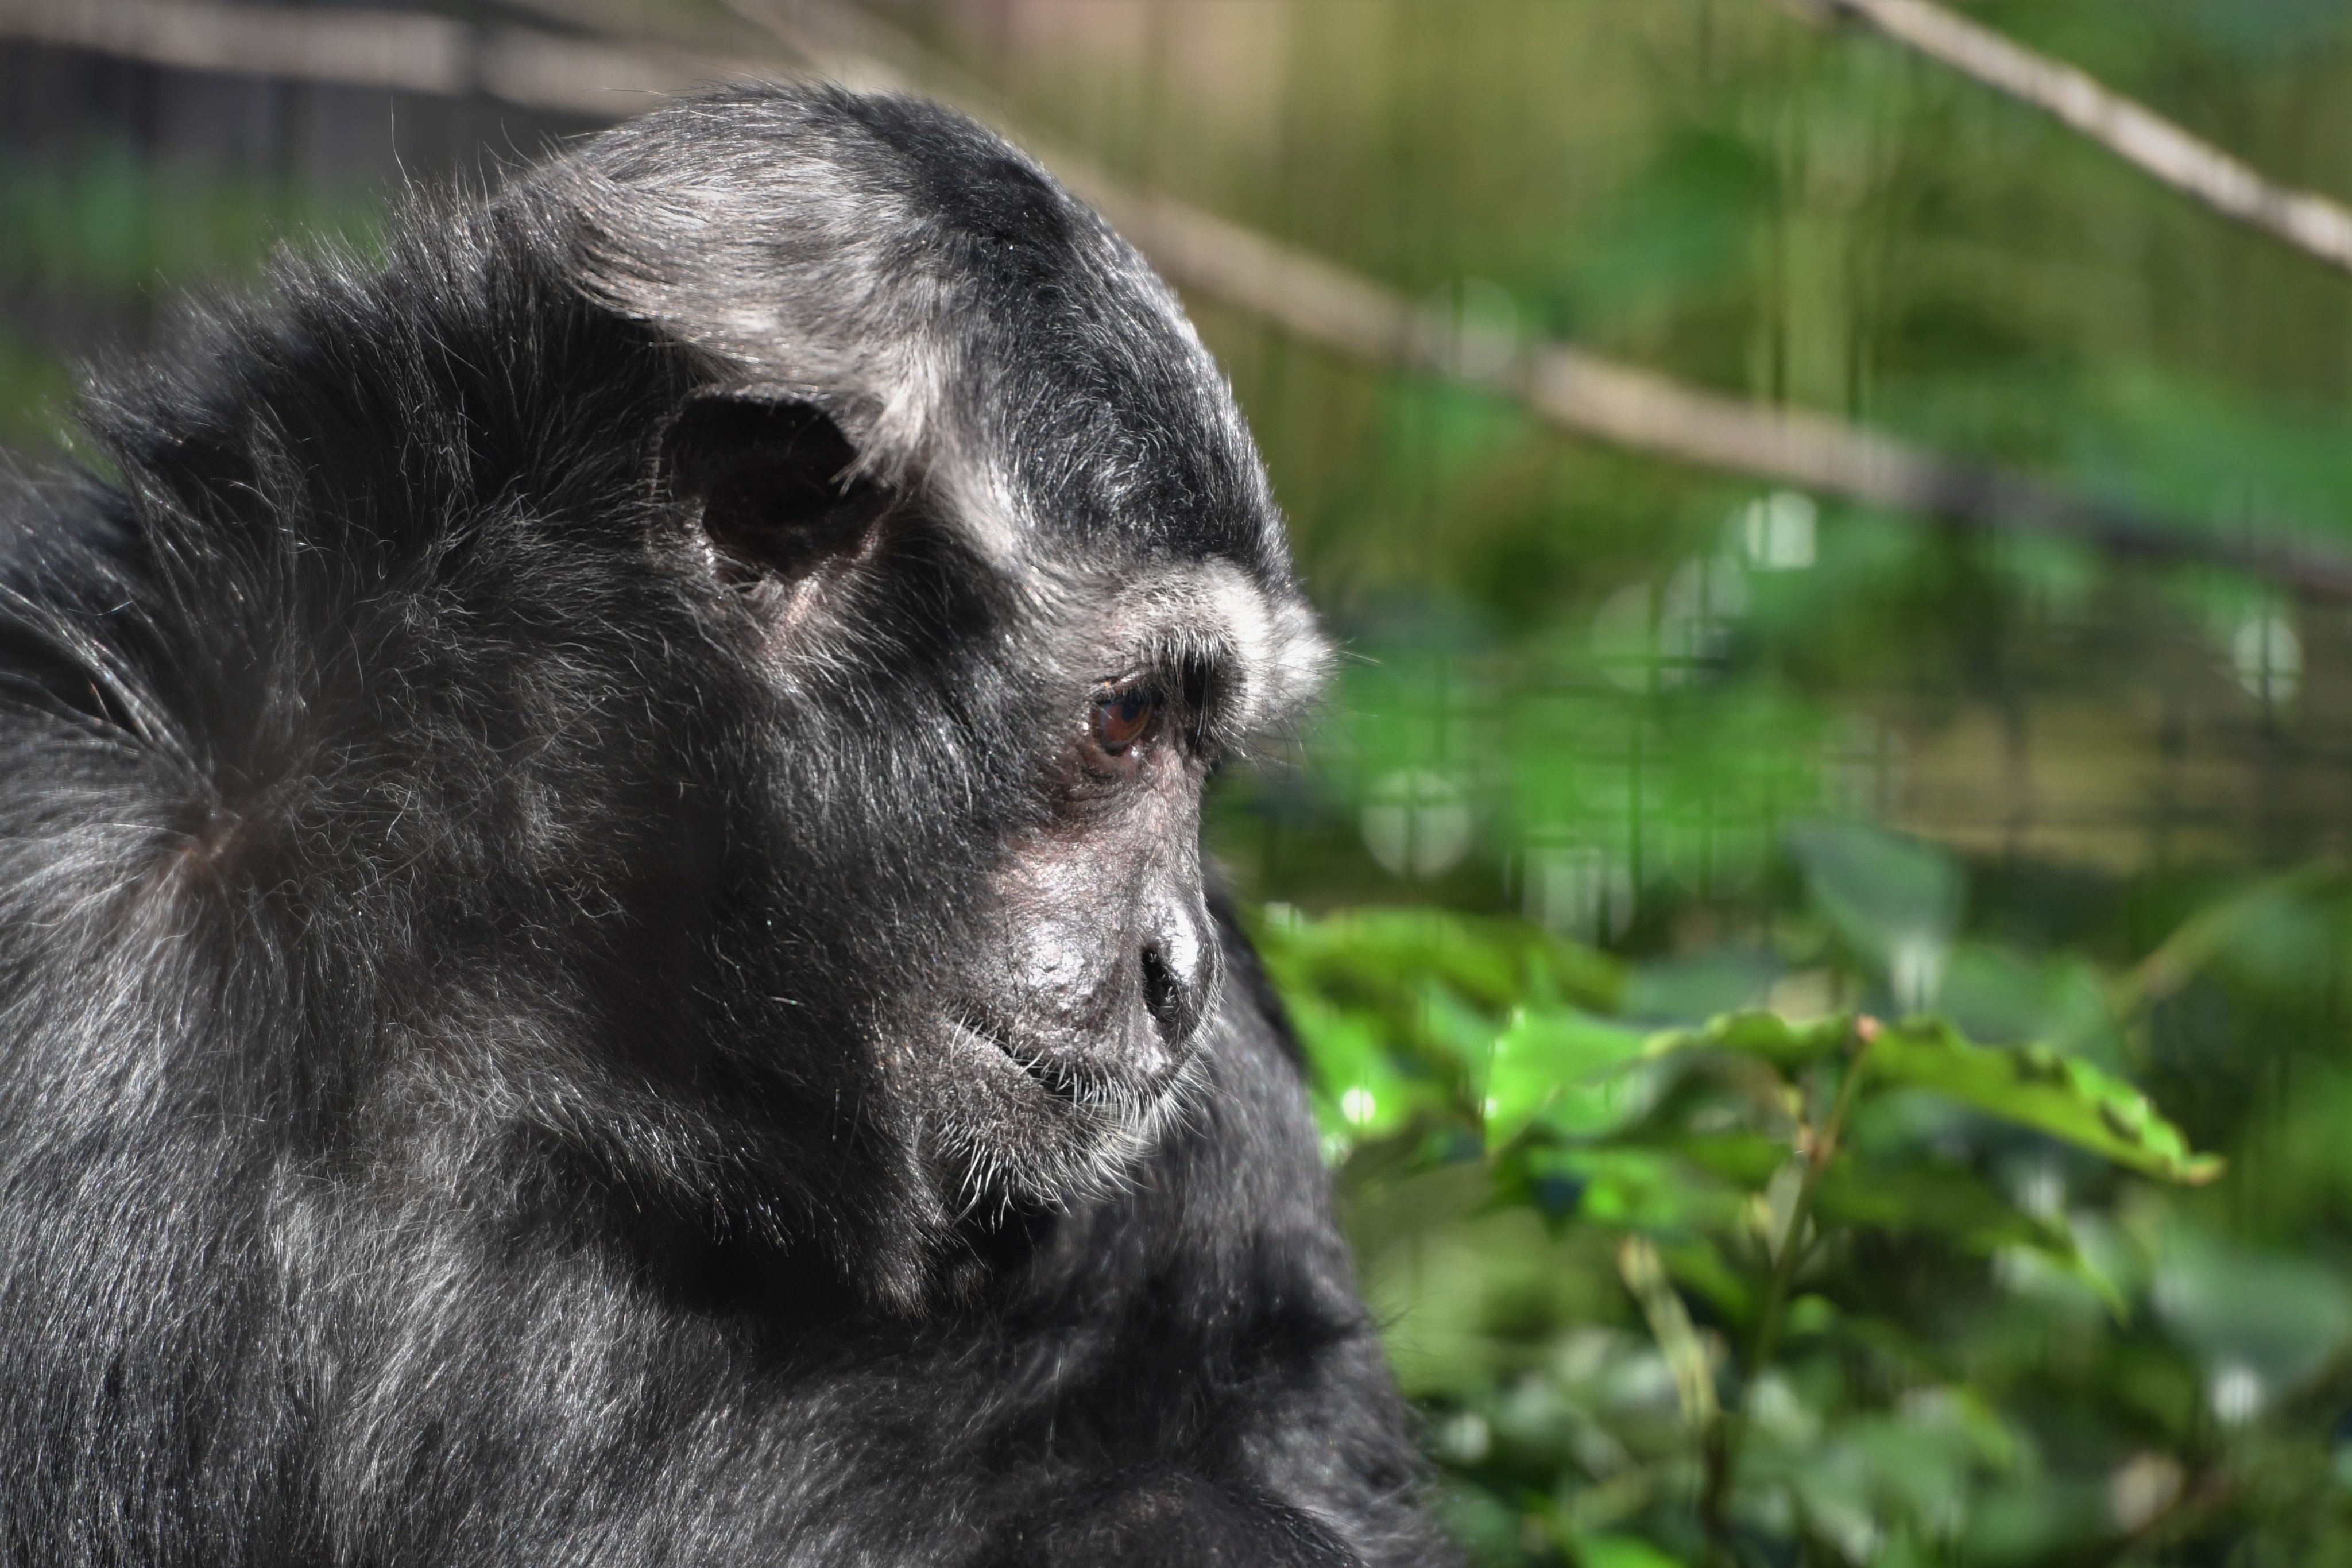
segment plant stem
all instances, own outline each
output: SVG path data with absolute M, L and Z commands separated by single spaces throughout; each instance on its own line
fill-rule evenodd
M 1855 1019 L 1853 1050 L 1828 1115 L 1815 1128 L 1799 1127 L 1806 1167 L 1778 1246 L 1774 1269 L 1757 1322 L 1737 1400 L 1711 1432 L 1706 1453 L 1706 1479 L 1700 1505 L 1701 1521 L 1719 1563 L 1732 1564 L 1727 1512 L 1749 1414 L 1749 1403 L 1756 1382 L 1776 1351 L 1787 1304 L 1799 1268 L 1811 1249 L 1803 1242 L 1819 1181 L 1838 1153 L 1840 1135 L 1864 1075 L 1866 1056 L 1882 1026 L 1867 1015 Z

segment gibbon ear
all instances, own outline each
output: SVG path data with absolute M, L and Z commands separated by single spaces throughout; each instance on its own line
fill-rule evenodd
M 708 538 L 723 575 L 735 581 L 803 577 L 830 558 L 857 547 L 887 507 L 887 489 L 855 471 L 858 452 L 830 417 L 813 404 L 753 391 L 697 393 L 684 404 L 664 433 L 660 458 L 661 478 L 669 496 L 685 509 L 689 523 Z

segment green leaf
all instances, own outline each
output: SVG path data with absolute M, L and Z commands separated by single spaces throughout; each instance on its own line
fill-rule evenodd
M 1654 1143 L 1722 1179 L 1750 1191 L 1761 1191 L 1791 1157 L 1788 1139 L 1742 1130 L 1727 1129 L 1702 1134 L 1675 1133 Z
M 1686 1050 L 1716 1050 L 1761 1058 L 1781 1070 L 1794 1069 L 1832 1055 L 1854 1038 L 1852 1015 L 1834 1015 L 1800 1024 L 1770 1011 L 1750 1010 L 1717 1015 L 1699 1029 L 1667 1031 L 1652 1037 L 1646 1048 L 1650 1055 L 1661 1055 Z
M 2195 1186 L 2211 1181 L 2223 1170 L 2219 1156 L 2194 1155 L 2179 1130 L 2158 1114 L 2137 1090 L 2080 1060 L 2065 1057 L 2042 1045 L 1993 1048 L 1971 1044 L 1942 1019 L 1922 1018 L 1878 1029 L 1863 1061 L 1873 1084 L 1920 1088 L 1951 1098 L 1990 1115 L 2060 1138 L 2143 1174 Z
M 1417 986 L 1413 999 L 1411 1035 L 1429 1062 L 1462 1081 L 1475 1096 L 1481 1093 L 1498 1029 L 1491 1016 L 1469 1004 L 1453 987 L 1439 979 L 1429 977 Z
M 1965 878 L 1955 857 L 1941 848 L 1859 822 L 1821 821 L 1796 825 L 1787 834 L 1790 849 L 1804 870 L 1808 887 L 1816 903 L 1853 949 L 1894 968 L 1906 948 L 1948 948 L 1965 898 Z
M 1650 1542 L 1639 1537 L 1624 1534 L 1596 1534 L 1579 1537 L 1576 1547 L 1576 1561 L 1585 1568 L 1682 1568 L 1681 1560 L 1667 1554 Z
M 1640 1113 L 1646 1102 L 1643 1083 L 1622 1070 L 1643 1058 L 1647 1039 L 1643 1034 L 1570 1010 L 1522 1009 L 1514 1013 L 1506 1030 L 1493 1040 L 1486 1073 L 1484 1111 L 1487 1147 L 1492 1151 L 1510 1143 L 1540 1118 L 1547 1127 L 1570 1137 L 1591 1137 L 1612 1132 Z
M 1549 1207 L 1559 1207 L 1543 1197 L 1547 1186 L 1572 1191 L 1574 1211 L 1585 1220 L 1622 1229 L 1673 1235 L 1727 1228 L 1738 1224 L 1747 1211 L 1748 1197 L 1707 1172 L 1664 1151 L 1638 1148 L 1537 1146 L 1524 1149 L 1513 1158 L 1536 1199 Z
M 1704 1298 L 1721 1314 L 1737 1321 L 1747 1321 L 1756 1305 L 1756 1291 L 1727 1260 L 1714 1239 L 1701 1235 L 1659 1239 L 1658 1251 L 1669 1275 L 1682 1287 Z
M 1313 1069 L 1316 1108 L 1326 1134 L 1347 1141 L 1391 1134 L 1410 1124 L 1418 1113 L 1444 1104 L 1447 1097 L 1437 1083 L 1402 1072 L 1385 1043 L 1386 1036 L 1379 1022 L 1341 1009 L 1311 996 L 1292 998 L 1290 1008 L 1293 1023 Z
M 1519 921 L 1475 919 L 1429 908 L 1359 908 L 1318 918 L 1295 914 L 1263 919 L 1254 933 L 1268 972 L 1286 994 L 1309 990 L 1347 997 L 1408 1014 L 1423 982 L 1440 980 L 1465 999 L 1498 1016 L 1525 1002 L 1568 1002 L 1604 1011 L 1615 1006 L 1623 986 L 1623 967 L 1615 961 Z
M 1968 1170 L 1953 1166 L 1902 1167 L 1861 1164 L 1850 1157 L 1833 1162 L 1818 1178 L 1813 1200 L 1815 1216 L 1830 1223 L 1905 1233 L 1941 1235 L 1977 1253 L 1988 1254 L 2003 1246 L 2021 1244 L 2063 1256 L 2073 1254 L 2073 1241 L 2063 1227 L 2024 1213 Z
M 2247 1248 L 2179 1224 L 2165 1239 L 2151 1293 L 2158 1315 L 2174 1334 L 2213 1364 L 2234 1364 L 2258 1375 L 2274 1390 L 2293 1389 L 2324 1369 L 2352 1338 L 2352 1295 L 2341 1275 L 2316 1258 Z

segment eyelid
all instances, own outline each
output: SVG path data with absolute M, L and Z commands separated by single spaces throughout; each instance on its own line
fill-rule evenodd
M 1159 709 L 1151 727 L 1166 740 L 1177 741 L 1196 758 L 1213 766 L 1227 749 L 1224 719 L 1232 672 L 1228 659 L 1217 649 L 1148 651 L 1119 673 L 1099 677 L 1090 703 L 1099 705 L 1130 695 L 1139 696 Z M 1090 706 L 1088 724 L 1094 723 Z
M 1108 696 L 1143 687 L 1157 687 L 1164 684 L 1166 671 L 1162 666 L 1150 663 L 1139 663 L 1117 673 L 1097 677 L 1096 687 L 1098 696 Z
M 1171 650 L 1146 653 L 1120 673 L 1100 678 L 1097 690 L 1106 695 L 1139 690 L 1162 703 L 1180 703 L 1203 719 L 1220 706 L 1232 679 L 1228 657 L 1215 649 Z

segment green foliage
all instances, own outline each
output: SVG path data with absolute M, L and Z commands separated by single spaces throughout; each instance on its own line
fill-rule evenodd
M 1316 1102 L 1376 1302 L 1395 1316 L 1396 1358 L 1451 1480 L 1453 1517 L 1483 1562 L 1675 1563 L 1789 1561 L 2029 1563 L 2126 1554 L 2195 1534 L 2265 1489 L 2268 1503 L 2332 1542 L 2352 1521 L 2331 1469 L 2270 1469 L 2338 1379 L 2352 1334 L 2352 1280 L 2335 1262 L 2222 1239 L 2195 1194 L 2225 1173 L 2128 1080 L 2085 1059 L 2078 1038 L 1979 1044 L 1946 1018 L 1745 1009 L 1676 1026 L 1627 1017 L 1641 969 L 1517 922 L 1418 908 L 1354 909 L 1318 918 L 1275 906 L 1255 933 L 1314 1068 Z M 1832 920 L 1811 938 L 1867 987 L 1874 957 L 1836 927 L 1955 920 L 1963 894 L 1955 864 L 1914 842 L 1816 823 L 1790 838 Z M 2127 1032 L 2155 975 L 2213 963 L 2289 902 L 2321 918 L 2308 873 L 2218 903 L 2100 991 Z

